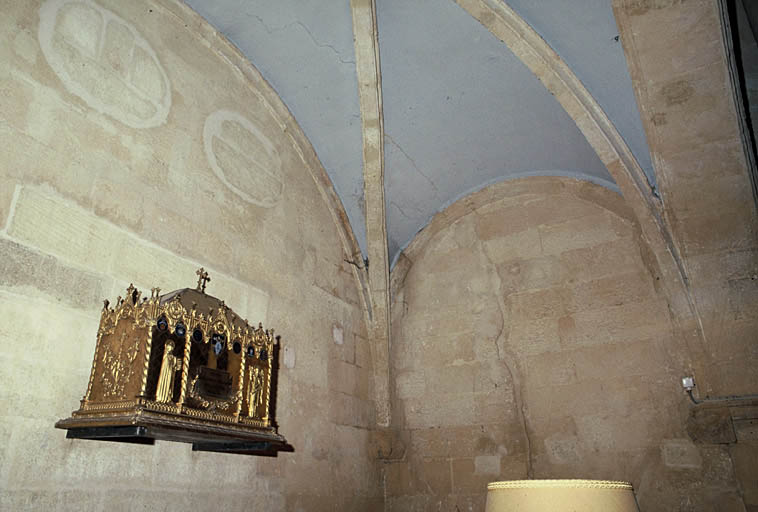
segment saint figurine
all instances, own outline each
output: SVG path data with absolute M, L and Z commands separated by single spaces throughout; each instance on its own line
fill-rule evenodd
M 174 384 L 175 373 L 180 369 L 180 362 L 178 358 L 173 355 L 174 345 L 173 341 L 167 340 L 165 345 L 163 358 L 159 376 L 158 384 L 156 394 L 156 402 L 168 402 L 172 401 Z
M 250 367 L 250 378 L 249 383 L 250 395 L 248 399 L 248 417 L 256 417 L 259 406 L 263 403 L 263 390 L 264 386 L 263 377 L 264 373 L 260 368 L 254 367 Z

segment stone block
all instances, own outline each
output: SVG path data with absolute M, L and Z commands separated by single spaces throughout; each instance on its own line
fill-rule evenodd
M 78 408 L 78 402 L 86 391 L 92 355 L 95 351 L 93 342 L 89 360 L 83 368 L 61 368 L 51 355 L 39 356 L 34 360 L 9 357 L 5 355 L 0 355 L 0 376 L 6 384 L 0 391 L 0 396 L 8 411 L 13 411 L 14 415 L 28 419 L 42 419 L 53 422 L 69 415 L 72 410 Z M 43 373 L 35 369 L 43 364 L 47 369 Z M 9 340 L 3 340 L 4 343 L 12 343 L 17 341 L 17 336 Z
M 318 494 L 318 491 L 312 490 L 305 492 L 301 489 L 297 489 L 297 492 L 290 492 L 284 495 L 284 499 L 280 510 L 287 510 L 297 511 L 306 510 L 312 510 L 315 512 L 327 512 L 334 509 L 335 506 L 339 506 L 345 498 L 334 494 L 327 496 Z M 213 506 L 209 504 L 209 509 Z
M 447 366 L 427 369 L 424 373 L 426 384 L 426 390 L 427 394 L 468 393 L 474 392 L 474 381 L 479 365 L 465 364 Z
M 599 414 L 575 416 L 578 437 L 586 449 L 593 452 L 606 453 L 616 451 L 632 452 L 642 450 L 648 447 L 652 439 L 657 439 L 670 434 L 670 421 L 658 419 L 664 412 L 657 409 L 645 409 L 639 408 L 630 414 L 619 413 L 609 414 L 598 411 Z
M 68 306 L 97 312 L 102 306 L 102 300 L 107 297 L 110 286 L 110 280 L 100 275 L 93 274 L 61 263 L 55 258 L 6 239 L 0 237 L 0 286 L 6 287 L 14 292 L 32 295 L 40 295 Z
M 371 353 L 368 339 L 364 336 L 355 334 L 354 341 L 355 339 L 355 364 L 362 368 L 370 368 L 372 362 L 371 357 Z
M 670 414 L 659 414 L 674 403 L 662 403 L 655 397 L 660 397 L 663 389 L 680 399 L 674 393 L 680 390 L 676 378 L 665 379 L 658 376 L 630 376 L 618 377 L 614 375 L 605 378 L 579 381 L 572 384 L 540 388 L 528 386 L 524 388 L 525 399 L 528 409 L 528 416 L 537 424 L 557 418 L 591 416 L 603 414 L 610 415 L 628 415 L 629 411 L 645 409 L 646 404 L 656 404 L 659 408 L 655 414 L 659 415 L 658 423 L 669 428 Z M 577 397 L 569 400 L 568 397 Z
M 328 504 L 326 510 L 333 510 L 337 509 L 342 510 L 359 510 L 369 512 L 385 512 L 384 498 L 382 497 L 350 496 L 338 497 L 338 501 Z M 273 510 L 277 507 L 269 508 L 269 509 Z
M 721 61 L 723 57 L 720 36 L 721 28 L 712 5 L 705 2 L 699 2 L 683 10 L 678 2 L 654 1 L 634 1 L 626 3 L 628 12 L 636 18 L 633 20 L 635 53 L 647 75 L 655 76 L 677 75 L 690 70 L 709 67 Z M 667 30 L 660 29 L 667 26 Z
M 477 365 L 474 383 L 474 392 L 479 393 L 489 393 L 498 390 L 509 394 L 512 390 L 512 385 L 510 371 L 506 362 L 494 357 L 492 358 L 481 358 L 489 362 Z
M 5 68 L 0 75 L 0 96 L 4 98 L 3 104 L 0 107 L 0 116 L 11 130 L 22 132 L 26 127 L 26 120 L 29 109 L 33 101 L 35 94 L 35 84 L 22 79 Z
M 526 357 L 526 363 L 525 380 L 529 386 L 540 387 L 552 387 L 562 385 L 570 384 L 576 381 L 577 377 L 577 372 L 576 365 L 570 352 L 562 351 L 557 352 L 548 352 L 533 356 Z
M 5 489 L 7 488 L 8 473 L 10 468 L 7 464 L 11 454 L 11 447 L 9 445 L 15 426 L 16 418 L 4 415 L 0 417 L 0 434 L 8 441 L 1 446 L 0 447 L 0 488 Z
M 486 502 L 486 492 L 477 492 L 479 493 L 459 494 L 452 494 L 444 497 L 438 498 L 434 504 L 430 509 L 435 510 L 466 511 L 481 511 L 485 510 Z
M 611 277 L 601 278 L 577 284 L 572 290 L 572 296 L 570 309 L 574 311 L 582 311 L 595 310 L 610 306 L 622 306 L 626 304 L 644 301 L 650 298 L 654 298 L 654 291 L 650 275 L 646 273 L 632 272 L 622 274 L 618 273 Z
M 701 181 L 716 177 L 740 177 L 745 180 L 744 169 L 740 161 L 744 156 L 741 141 L 736 138 L 731 139 L 708 141 L 701 145 L 688 147 L 678 152 L 659 153 L 661 160 L 661 167 L 664 171 L 665 175 L 680 176 L 687 182 Z
M 426 381 L 423 370 L 402 371 L 396 375 L 395 384 L 398 397 L 402 399 L 421 396 L 425 393 L 426 387 Z
M 572 347 L 593 346 L 610 343 L 624 343 L 659 338 L 664 334 L 670 336 L 671 326 L 666 305 L 663 301 L 656 300 L 620 305 L 607 306 L 597 310 L 580 312 L 559 319 L 560 337 L 561 346 L 568 348 Z
M 745 217 L 743 210 L 720 209 L 718 213 L 712 212 L 690 216 L 682 219 L 677 223 L 676 230 L 677 234 L 681 238 L 686 256 L 704 254 L 717 251 L 750 249 L 754 247 L 756 227 L 754 222 L 750 219 Z
M 474 331 L 476 324 L 475 319 L 471 316 L 462 316 L 462 312 L 450 304 L 437 309 L 421 312 L 411 315 L 407 315 L 403 325 L 403 330 L 408 339 L 449 338 Z M 441 296 L 434 292 L 429 294 L 424 292 L 423 296 L 436 296 L 443 300 L 446 294 Z M 469 303 L 468 307 L 473 306 Z
M 423 458 L 412 463 L 412 471 L 415 477 L 414 487 L 418 490 L 424 492 L 428 492 L 439 496 L 443 496 L 451 492 L 451 464 L 449 459 Z
M 619 233 L 615 222 L 609 217 L 613 214 L 609 214 L 590 216 L 564 222 L 560 224 L 555 224 L 548 226 L 541 226 L 539 229 L 542 243 L 543 253 L 547 255 L 559 254 L 567 251 L 594 246 L 615 240 L 628 233 Z
M 368 398 L 368 371 L 357 366 L 340 360 L 331 359 L 328 364 L 328 384 L 330 390 L 339 392 L 358 397 L 365 400 Z
M 378 495 L 374 490 L 379 483 L 380 479 L 379 469 L 368 449 L 370 441 L 370 433 L 367 429 L 345 426 L 335 426 L 333 435 L 321 436 L 319 440 L 320 446 L 315 453 L 321 452 L 323 457 L 332 463 L 333 468 L 330 475 L 335 481 L 340 482 L 341 492 L 347 494 Z M 333 447 L 328 445 L 336 439 L 339 446 Z
M 739 481 L 743 492 L 744 500 L 746 505 L 751 506 L 758 507 L 758 481 L 755 477 L 758 472 L 758 443 L 739 443 L 729 448 L 734 464 L 735 475 Z
M 735 467 L 730 455 L 729 445 L 696 445 L 700 452 L 703 463 L 702 470 L 703 479 L 715 487 L 723 489 L 734 489 L 735 481 Z
M 745 346 L 745 339 L 735 339 L 721 345 L 731 357 L 727 358 L 718 357 L 708 368 L 709 376 L 713 395 L 722 395 L 733 394 L 738 395 L 753 394 L 755 387 L 754 383 L 758 381 L 758 366 L 749 362 L 754 360 L 756 351 L 755 343 Z M 754 333 L 756 324 L 752 324 Z M 728 330 L 724 335 L 728 335 Z M 749 336 L 748 340 L 753 339 Z
M 660 116 L 656 128 L 659 137 L 657 150 L 666 153 L 677 153 L 704 143 L 738 137 L 736 117 L 732 102 L 731 94 L 726 87 L 727 81 L 726 66 L 719 71 L 713 70 L 696 70 L 680 76 L 649 77 L 648 87 L 650 91 L 651 110 Z M 714 80 L 714 74 L 722 75 Z
M 754 442 L 758 441 L 758 418 L 752 418 L 748 419 L 734 420 L 734 429 L 737 441 L 741 443 L 746 442 Z
M 477 423 L 456 427 L 440 427 L 412 430 L 410 437 L 410 452 L 429 457 L 475 457 L 479 455 L 512 454 L 518 454 L 524 451 L 524 445 L 522 426 L 520 420 L 505 416 L 505 421 L 487 424 Z
M 569 310 L 574 309 L 572 306 L 572 291 L 564 287 L 556 287 L 540 290 L 532 290 L 521 292 L 513 293 L 509 295 L 509 300 L 513 317 L 520 320 L 524 319 L 529 320 L 547 317 L 560 317 L 566 314 Z M 573 293 L 577 293 L 574 289 Z
M 456 276 L 465 271 L 471 264 L 479 259 L 479 254 L 474 248 L 470 247 L 461 248 L 457 247 L 446 250 L 437 244 L 436 250 L 425 253 L 421 262 L 424 266 L 424 271 L 433 274 L 446 274 L 450 273 Z M 440 278 L 446 279 L 444 276 Z
M 127 490 L 121 489 L 111 489 L 103 497 L 103 504 L 110 510 L 121 512 L 137 509 L 148 510 L 163 509 L 170 510 L 179 510 L 207 504 L 211 501 L 210 496 L 199 493 L 190 494 L 168 490 L 140 489 L 138 486 Z M 225 496 L 215 496 L 219 507 L 223 501 L 226 510 L 239 510 L 239 507 L 229 508 L 230 500 Z
M 500 210 L 476 216 L 476 229 L 480 239 L 484 241 L 505 237 L 513 234 L 518 233 L 533 227 L 532 221 L 525 215 L 521 206 L 516 206 L 506 207 Z
M 385 512 L 398 512 L 414 510 L 428 510 L 431 508 L 436 506 L 438 500 L 431 496 L 425 495 L 398 496 L 388 495 L 386 499 Z
M 360 428 L 369 428 L 372 424 L 374 420 L 374 407 L 372 402 L 350 395 L 336 392 L 330 394 L 329 409 L 329 416 L 331 421 L 338 425 L 354 426 Z
M 608 376 L 609 369 L 613 369 L 613 375 L 617 376 L 638 375 L 658 375 L 665 371 L 664 364 L 667 358 L 663 345 L 667 340 L 661 341 L 656 339 L 636 342 L 629 342 L 599 345 L 582 349 L 563 352 L 564 356 L 572 361 L 576 372 L 577 379 L 601 379 Z
M 102 510 L 104 492 L 80 490 L 70 491 L 60 491 L 53 489 L 46 490 L 0 490 L 0 510 L 74 510 L 84 512 Z
M 544 449 L 551 464 L 560 465 L 570 464 L 580 459 L 581 448 L 579 439 L 575 436 L 557 435 L 553 435 L 543 440 L 544 445 Z
M 542 318 L 537 320 L 527 321 L 515 321 L 511 326 L 507 342 L 508 346 L 513 350 L 524 356 L 529 356 L 541 354 L 552 351 L 561 350 L 561 346 L 559 333 L 561 329 L 566 329 L 558 319 L 552 318 Z
M 588 203 L 595 208 L 594 212 L 597 213 L 606 210 L 614 215 L 631 223 L 631 225 L 636 226 L 636 215 L 633 209 L 627 201 L 623 199 L 623 195 L 609 189 L 584 180 L 578 180 L 572 183 L 572 188 L 571 193 L 583 202 Z
M 476 474 L 487 475 L 500 475 L 501 455 L 479 455 L 474 458 L 474 469 Z
M 493 474 L 485 473 L 477 473 L 474 458 L 455 458 L 451 460 L 452 476 L 452 485 L 453 493 L 458 494 L 465 494 L 486 493 L 487 484 L 495 479 Z
M 536 228 L 530 228 L 510 235 L 492 238 L 483 242 L 482 246 L 490 261 L 496 264 L 516 259 L 529 259 L 541 256 L 541 246 L 539 233 Z
M 513 260 L 496 266 L 501 280 L 501 288 L 505 293 L 548 288 L 563 285 L 566 272 L 563 268 L 559 256 L 546 256 L 527 260 Z
M 730 279 L 728 282 L 728 297 L 729 309 L 733 314 L 733 320 L 753 320 L 758 322 L 758 276 L 753 276 L 737 279 Z
M 448 457 L 454 453 L 469 452 L 473 455 L 473 437 L 475 433 L 474 427 L 437 427 L 414 429 L 410 433 L 411 452 L 430 457 Z
M 52 429 L 50 420 L 18 419 L 15 428 L 13 447 L 8 456 L 8 461 L 10 469 L 7 490 L 26 489 L 46 489 L 86 487 L 90 485 L 106 488 L 112 484 L 117 474 L 121 486 L 143 487 L 146 478 L 152 480 L 152 447 L 113 443 L 98 443 L 81 440 L 67 440 L 63 431 Z
M 729 409 L 725 407 L 713 408 L 696 408 L 692 409 L 687 421 L 687 433 L 693 441 L 700 443 L 708 443 L 715 444 L 732 443 L 736 441 L 735 430 Z
M 703 461 L 700 453 L 697 447 L 691 440 L 685 439 L 671 439 L 669 440 L 664 440 L 661 445 L 662 457 L 664 464 L 669 467 L 675 468 L 694 469 L 698 469 L 702 467 Z
M 672 210 L 676 210 L 677 218 L 682 219 L 705 212 L 712 212 L 724 209 L 726 205 L 737 216 L 743 218 L 745 222 L 750 222 L 750 217 L 746 213 L 753 202 L 749 177 L 743 174 L 729 174 L 718 176 L 714 174 L 709 177 L 696 175 L 677 177 L 677 185 L 668 190 L 667 197 Z M 714 158 L 709 155 L 705 157 L 710 162 Z M 707 188 L 709 194 L 703 194 L 702 191 Z M 738 160 L 733 160 L 733 164 L 737 167 Z M 714 161 L 713 166 L 719 165 Z
M 580 199 L 574 195 L 576 191 L 573 183 L 570 183 L 564 193 L 557 196 L 551 195 L 544 196 L 527 202 L 522 206 L 521 210 L 530 220 L 533 226 L 537 227 L 563 223 L 568 220 L 576 220 L 604 213 L 603 208 L 590 201 Z M 597 189 L 602 187 L 592 186 Z
M 398 354 L 394 355 L 396 361 L 401 360 L 398 365 L 399 368 L 423 368 L 428 369 L 445 367 L 454 363 L 467 362 L 474 359 L 473 337 L 476 330 L 465 331 L 461 327 L 461 332 L 428 336 L 421 336 L 417 338 L 409 338 L 405 344 L 412 346 L 398 347 Z M 403 362 L 399 350 L 404 351 L 410 359 Z
M 400 496 L 413 494 L 414 490 L 414 480 L 410 462 L 405 461 L 403 462 L 394 462 L 383 465 L 385 488 L 386 493 L 390 496 Z
M 88 374 L 94 353 L 99 319 L 99 313 L 83 313 L 79 310 L 66 308 L 43 300 L 26 299 L 18 295 L 0 293 L 0 314 L 7 318 L 14 318 L 19 324 L 0 324 L 0 339 L 4 340 L 0 345 L 0 354 L 19 361 L 27 361 L 31 363 L 38 361 L 50 368 L 65 370 L 71 374 L 72 379 L 78 379 L 80 374 Z M 36 342 L 36 351 L 30 353 L 23 344 L 14 343 L 19 338 L 15 325 L 27 325 L 27 335 Z M 46 321 L 40 322 L 43 317 Z
M 500 422 L 517 414 L 517 409 L 514 400 L 513 394 L 510 389 L 498 389 L 487 392 L 476 393 L 471 396 L 471 400 L 474 402 L 473 415 L 470 422 L 474 423 L 487 424 Z
M 24 187 L 18 195 L 15 212 L 8 232 L 13 238 L 27 243 L 40 250 L 58 257 L 65 261 L 98 273 L 107 274 L 110 269 L 110 264 L 114 257 L 114 247 L 126 242 L 124 234 L 112 226 L 67 200 L 48 194 L 37 188 Z
M 385 428 L 371 430 L 370 435 L 370 439 L 368 449 L 369 453 L 378 459 L 383 460 L 399 460 L 404 458 L 406 451 L 406 442 L 397 430 Z
M 640 264 L 639 249 L 636 239 L 630 236 L 621 238 L 589 247 L 570 250 L 561 253 L 559 257 L 562 271 L 562 279 L 564 283 L 583 282 L 605 277 L 611 277 L 617 275 L 619 269 L 637 268 Z
M 152 462 L 155 468 L 155 480 L 154 484 L 158 487 L 165 488 L 181 489 L 185 491 L 193 491 L 195 487 L 193 483 L 201 474 L 200 464 L 208 462 L 207 454 L 193 452 L 190 444 L 162 441 L 156 441 L 152 455 Z M 253 469 L 257 465 L 253 463 Z
M 440 426 L 456 426 L 470 424 L 475 417 L 475 405 L 470 395 L 460 394 L 449 395 L 445 394 L 427 394 L 421 397 L 409 398 L 404 401 L 404 411 L 407 427 L 413 429 Z

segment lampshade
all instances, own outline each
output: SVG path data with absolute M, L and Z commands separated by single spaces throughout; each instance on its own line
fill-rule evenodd
M 632 486 L 626 482 L 591 480 L 521 480 L 513 481 L 494 482 L 489 484 L 485 512 L 639 512 Z

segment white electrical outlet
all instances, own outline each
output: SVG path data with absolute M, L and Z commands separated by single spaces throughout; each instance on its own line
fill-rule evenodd
M 689 391 L 693 389 L 695 385 L 694 381 L 694 377 L 688 376 L 682 378 L 682 384 L 683 388 L 687 391 Z

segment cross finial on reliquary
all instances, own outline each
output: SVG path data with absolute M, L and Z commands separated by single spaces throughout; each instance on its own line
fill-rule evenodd
M 206 283 L 212 279 L 209 276 L 207 271 L 205 271 L 202 267 L 195 272 L 199 277 L 197 286 L 197 290 L 205 293 Z

